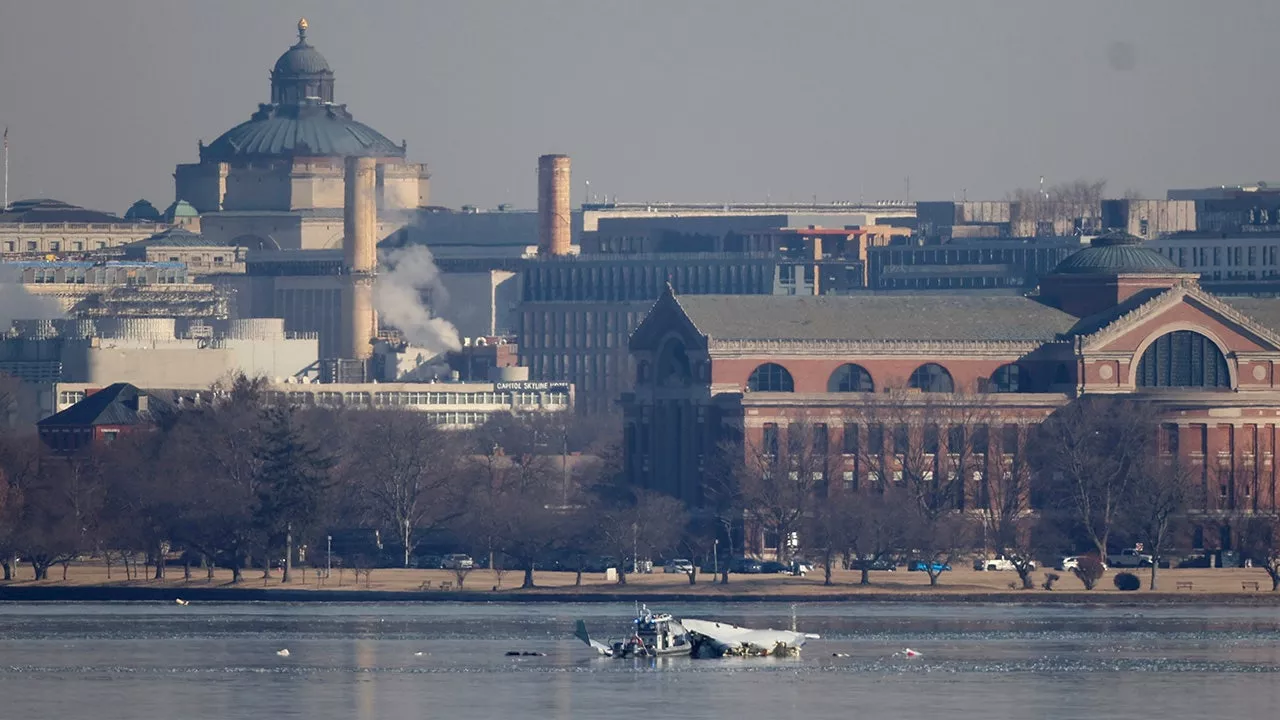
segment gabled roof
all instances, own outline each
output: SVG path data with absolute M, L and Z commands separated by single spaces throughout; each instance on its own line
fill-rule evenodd
M 148 423 L 151 415 L 150 409 L 139 414 L 138 407 L 138 395 L 148 396 L 148 406 L 152 397 L 128 383 L 115 383 L 92 394 L 68 408 L 38 422 L 37 426 L 43 428 L 73 426 L 77 427 L 107 425 L 136 425 Z
M 1016 296 L 953 296 L 929 295 L 854 296 L 686 295 L 675 299 L 701 334 L 718 340 L 793 340 L 1010 342 L 1023 341 L 1052 341 L 1069 332 L 1079 319 L 1031 298 Z

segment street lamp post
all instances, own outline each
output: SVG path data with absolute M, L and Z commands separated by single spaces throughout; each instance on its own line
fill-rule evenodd
M 638 559 L 637 554 L 638 546 L 637 535 L 638 529 L 636 523 L 633 523 L 633 574 L 638 574 Z
M 714 573 L 718 575 L 719 574 L 718 565 L 718 538 L 716 538 L 713 543 L 713 563 Z
M 330 576 L 331 570 L 332 546 L 332 535 L 326 535 L 327 546 L 326 567 L 326 572 L 325 576 L 327 580 Z

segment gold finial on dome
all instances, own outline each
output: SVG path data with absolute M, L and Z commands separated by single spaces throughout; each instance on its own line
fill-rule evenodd
M 299 38 L 301 40 L 305 39 L 306 30 L 308 29 L 308 23 L 304 16 L 298 21 L 297 26 Z

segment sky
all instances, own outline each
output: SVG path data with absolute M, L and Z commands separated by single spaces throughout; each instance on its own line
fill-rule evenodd
M 435 1 L 431 0 L 111 0 L 3 0 L 0 4 L 0 124 L 10 128 L 10 198 L 51 197 L 120 214 L 138 197 L 162 207 L 173 200 L 173 166 L 197 160 L 197 140 L 212 141 L 268 100 L 269 69 L 295 39 L 298 17 L 309 19 L 308 38 L 336 71 L 336 100 L 394 141 L 407 140 L 410 158 L 432 168 L 432 204 L 533 207 L 536 195 L 536 159 L 546 152 L 572 155 L 574 204 L 581 202 L 588 180 L 593 193 L 624 201 L 780 201 L 1002 199 L 1014 188 L 1086 178 L 1107 180 L 1109 192 L 1163 197 L 1166 188 L 1280 180 L 1275 139 L 1280 97 L 1272 49 L 1280 18 L 1276 0 L 964 0 L 644 0 Z

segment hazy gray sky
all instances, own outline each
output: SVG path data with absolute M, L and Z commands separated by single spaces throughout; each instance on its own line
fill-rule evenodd
M 856 1 L 852 0 L 573 0 L 438 2 L 419 0 L 221 0 L 215 3 L 178 0 L 3 0 L 0 4 L 0 123 L 11 127 L 11 197 L 50 196 L 119 213 L 140 196 L 162 206 L 173 200 L 172 167 L 197 159 L 197 139 L 211 141 L 268 99 L 268 70 L 294 39 L 297 17 L 309 18 L 309 38 L 335 69 L 337 100 L 433 168 L 433 202 L 534 205 L 536 156 L 553 151 L 573 155 L 575 206 L 584 183 L 623 200 L 899 199 L 909 175 L 911 199 L 1000 198 L 1012 187 L 1084 177 L 1107 178 L 1116 194 L 1130 187 L 1161 197 L 1165 188 L 1280 178 L 1275 137 L 1280 95 L 1273 49 L 1280 16 L 1277 0 Z

